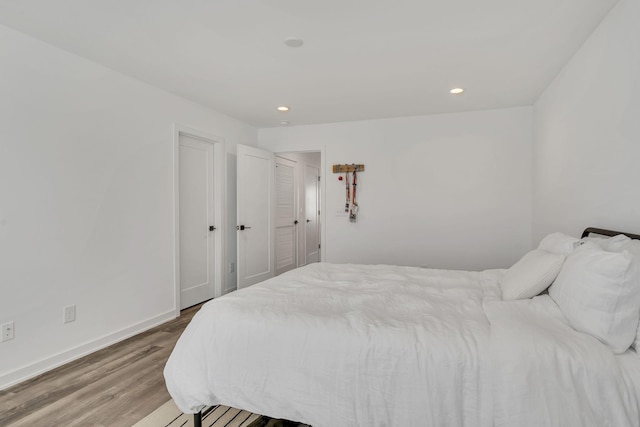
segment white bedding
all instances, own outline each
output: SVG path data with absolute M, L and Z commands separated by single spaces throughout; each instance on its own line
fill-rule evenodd
M 501 298 L 496 279 L 502 271 L 463 272 L 392 266 L 338 265 L 317 262 L 207 303 L 196 315 L 179 340 L 165 368 L 166 385 L 179 408 L 188 413 L 198 412 L 204 405 L 226 404 L 269 416 L 304 422 L 316 427 L 355 426 L 492 426 L 490 381 L 488 367 L 489 325 L 482 309 L 483 300 Z
M 548 295 L 529 300 L 502 301 L 497 281 L 504 271 L 466 272 L 391 266 L 339 265 L 321 263 L 307 266 L 207 303 L 194 318 L 178 342 L 165 368 L 166 385 L 179 408 L 188 413 L 198 412 L 204 405 L 226 404 L 269 416 L 305 422 L 315 427 L 356 426 L 549 426 L 639 426 L 640 358 L 633 349 L 617 357 L 594 337 L 573 330 Z
M 640 358 L 632 348 L 625 353 L 617 356 L 595 337 L 572 329 L 558 307 L 547 294 L 529 300 L 511 301 L 493 301 L 485 303 L 485 311 L 491 323 L 492 369 L 495 426 L 543 427 L 547 426 L 580 427 L 611 427 L 640 426 Z

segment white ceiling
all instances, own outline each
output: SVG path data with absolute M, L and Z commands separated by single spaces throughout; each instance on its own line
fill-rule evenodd
M 0 0 L 0 23 L 259 127 L 279 126 L 283 118 L 293 125 L 428 114 L 531 105 L 618 0 L 175 0 Z M 304 46 L 296 49 L 283 45 L 285 37 L 302 37 Z M 456 85 L 466 88 L 464 95 L 452 96 L 447 91 Z M 277 113 L 276 106 L 285 104 L 292 108 L 289 113 Z

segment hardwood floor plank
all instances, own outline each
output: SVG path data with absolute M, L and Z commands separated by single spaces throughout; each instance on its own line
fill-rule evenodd
M 85 369 L 81 367 L 76 371 L 71 371 L 56 377 L 49 377 L 47 381 L 34 383 L 28 391 L 24 390 L 19 393 L 23 400 L 11 411 L 5 415 L 9 422 L 13 421 L 12 416 L 18 416 L 28 410 L 35 411 L 53 406 L 64 399 L 94 388 L 98 384 L 103 384 L 105 379 L 110 381 L 127 380 L 122 376 L 122 371 L 133 366 L 135 370 L 144 359 L 148 359 L 151 353 L 157 352 L 158 347 L 150 346 L 130 353 L 122 352 L 118 358 L 110 360 L 103 364 L 98 363 L 94 364 L 94 369 Z
M 202 305 L 198 305 L 183 311 L 180 317 L 150 330 L 48 372 L 0 392 L 0 425 L 9 427 L 44 426 L 82 426 L 129 427 L 150 413 L 170 398 L 165 386 L 162 371 L 175 343 L 186 326 Z

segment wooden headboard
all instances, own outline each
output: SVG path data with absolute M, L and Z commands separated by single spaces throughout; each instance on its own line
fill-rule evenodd
M 624 234 L 632 239 L 636 239 L 640 240 L 640 235 L 623 232 L 621 232 L 610 230 L 592 227 L 587 227 L 583 232 L 581 237 L 588 237 L 591 233 L 606 236 L 611 236 L 609 237 L 615 236 L 620 234 Z

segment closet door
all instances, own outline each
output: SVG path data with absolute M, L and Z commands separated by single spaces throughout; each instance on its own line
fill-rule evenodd
M 276 157 L 276 206 L 275 229 L 275 274 L 277 275 L 297 267 L 297 230 L 298 226 L 297 209 L 297 184 L 298 178 L 296 162 L 280 157 Z
M 319 202 L 320 195 L 319 176 L 319 167 L 307 164 L 305 166 L 305 251 L 305 263 L 307 264 L 320 261 L 320 251 Z

